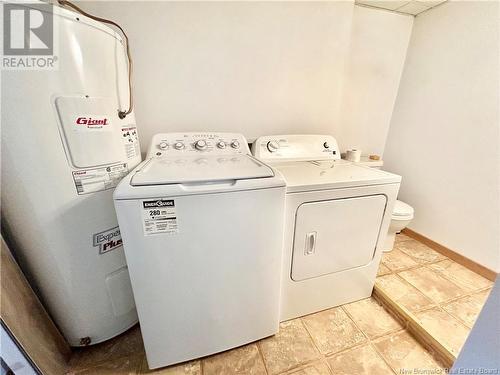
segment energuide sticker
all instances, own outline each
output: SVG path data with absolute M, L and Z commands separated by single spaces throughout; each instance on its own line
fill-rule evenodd
M 93 193 L 113 188 L 128 174 L 128 168 L 126 162 L 105 167 L 77 170 L 72 172 L 73 178 L 78 195 Z
M 143 227 L 145 236 L 161 233 L 168 234 L 173 234 L 178 233 L 178 229 L 175 205 L 175 200 L 167 200 L 161 199 L 159 200 L 148 200 L 142 201 L 143 213 Z
M 129 126 L 122 128 L 122 140 L 127 158 L 128 159 L 134 158 L 138 156 L 140 152 L 139 145 L 137 130 L 135 125 L 129 125 Z
M 117 226 L 110 229 L 97 233 L 93 235 L 93 246 L 99 248 L 99 254 L 103 254 L 122 246 L 122 240 L 120 230 L 118 226 Z

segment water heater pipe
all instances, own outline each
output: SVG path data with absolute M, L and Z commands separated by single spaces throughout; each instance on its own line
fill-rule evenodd
M 123 119 L 132 112 L 133 108 L 132 81 L 132 60 L 129 45 L 129 40 L 127 35 L 121 26 L 117 23 L 111 20 L 92 15 L 86 12 L 74 4 L 67 0 L 58 0 L 58 2 L 62 7 L 66 6 L 71 8 L 81 14 L 94 20 L 115 26 L 120 30 L 125 40 L 126 44 L 126 51 L 128 62 L 128 75 L 129 97 L 129 105 L 127 110 L 118 109 L 118 115 L 120 119 Z

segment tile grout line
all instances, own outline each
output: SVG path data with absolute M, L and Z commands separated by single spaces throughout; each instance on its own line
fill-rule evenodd
M 379 300 L 387 310 L 392 310 L 394 314 L 399 315 L 406 323 L 406 329 L 411 336 L 423 347 L 429 351 L 434 357 L 438 356 L 440 362 L 447 366 L 452 364 L 455 358 L 446 346 L 444 346 L 424 329 L 419 323 L 415 315 L 411 312 L 388 297 L 381 289 L 377 288 L 374 292 L 377 300 Z M 426 332 L 430 339 L 424 340 L 421 331 Z M 419 332 L 418 326 L 421 328 Z
M 440 308 L 454 318 L 458 320 L 469 329 L 469 332 L 472 328 L 472 326 L 469 326 L 469 323 L 465 321 L 460 317 L 446 310 L 445 307 L 456 302 L 457 302 L 462 299 L 469 298 L 475 298 L 475 294 L 476 295 L 488 289 L 482 289 L 484 290 L 474 292 L 468 295 L 467 295 L 451 300 L 439 305 Z M 476 300 L 476 302 L 480 302 L 477 299 Z M 491 287 L 487 288 L 491 290 Z
M 76 370 L 74 365 L 68 365 L 68 370 L 65 374 L 77 374 L 87 370 L 90 370 L 108 363 L 132 358 L 137 359 L 141 356 L 139 363 L 139 370 L 142 366 L 142 362 L 145 358 L 144 352 L 140 354 L 134 353 L 126 353 L 121 355 L 120 355 L 115 358 L 109 359 L 102 359 L 85 366 L 76 366 Z
M 308 329 L 307 326 L 303 320 L 303 317 L 299 317 L 298 319 L 309 337 L 314 347 L 317 351 L 319 353 L 320 357 L 322 360 L 326 360 L 326 355 L 323 354 L 320 350 Z M 329 366 L 328 366 L 329 369 L 331 373 L 331 370 Z M 304 363 L 308 363 L 310 362 L 306 362 Z M 311 315 L 313 314 L 308 314 Z
M 337 352 L 333 352 L 328 354 L 325 354 L 325 357 L 330 357 L 330 358 L 335 356 L 338 354 L 344 353 L 348 351 L 353 350 L 362 346 L 365 345 L 370 342 L 370 338 L 369 337 L 356 323 L 354 319 L 344 306 L 348 304 L 346 304 L 338 306 L 346 315 L 353 324 L 358 331 L 364 336 L 365 340 L 362 342 L 353 345 Z M 372 298 L 370 297 L 372 296 L 368 297 L 366 298 Z
M 448 313 L 442 306 L 437 306 L 438 309 L 445 314 L 455 319 L 459 323 L 466 328 L 469 332 L 470 333 L 471 328 L 470 328 L 465 324 L 463 323 L 461 319 L 457 317 L 452 314 Z M 456 353 L 456 355 L 457 357 L 459 353 Z
M 439 271 L 429 267 L 425 267 L 428 269 L 439 275 L 452 283 L 461 289 L 471 294 L 477 292 L 491 288 L 494 283 L 491 285 L 487 287 L 477 288 L 479 289 L 467 290 L 465 289 L 461 286 L 456 283 L 452 278 L 441 271 Z M 467 270 L 484 279 L 487 280 L 487 279 L 480 275 L 466 268 Z M 459 264 L 452 260 L 451 261 L 453 262 L 457 264 Z M 436 263 L 431 263 L 433 264 L 428 264 L 431 265 Z
M 491 286 L 469 290 L 460 285 L 448 275 L 435 269 L 431 266 L 433 265 L 447 260 L 456 263 L 451 259 L 443 255 L 443 259 L 437 259 L 433 261 L 421 263 L 420 266 L 447 281 L 458 288 L 459 291 L 464 292 L 461 295 L 447 299 L 443 301 L 437 301 L 433 298 L 431 298 L 418 287 L 402 277 L 400 273 L 417 269 L 420 267 L 409 267 L 394 272 L 386 263 L 382 262 L 391 272 L 392 275 L 396 275 L 397 278 L 406 285 L 412 287 L 433 304 L 424 308 L 415 311 L 415 314 L 433 309 L 437 309 L 447 316 L 453 319 L 461 326 L 470 331 L 470 329 L 466 323 L 460 317 L 456 316 L 452 313 L 447 311 L 444 307 L 456 301 L 467 298 L 473 298 L 478 294 L 491 288 Z M 417 259 L 411 253 L 400 250 L 404 254 L 417 261 Z M 440 342 L 424 329 L 431 338 L 439 343 Z M 413 239 L 414 241 L 427 247 L 427 245 L 423 244 L 419 241 Z M 417 340 L 420 341 L 420 337 L 416 336 Z M 392 301 L 396 304 L 399 305 L 396 301 Z M 384 289 L 379 288 L 381 292 Z M 414 319 L 418 319 L 416 315 Z M 431 250 L 435 252 L 432 248 Z M 419 324 L 415 321 L 417 325 Z
M 482 277 L 492 282 L 496 281 L 498 273 L 462 255 L 458 252 L 447 247 L 423 235 L 408 228 L 403 230 L 405 235 L 410 237 L 437 252 L 449 260 L 465 268 L 473 273 Z
M 348 316 L 353 322 L 357 329 L 361 331 L 367 340 L 363 343 L 354 347 L 352 347 L 338 353 L 331 355 L 330 358 L 334 357 L 339 354 L 346 352 L 350 350 L 353 350 L 366 344 L 374 349 L 376 354 L 384 361 L 391 370 L 393 372 L 396 374 L 396 371 L 379 352 L 372 341 L 376 340 L 380 340 L 401 332 L 406 330 L 406 327 L 404 326 L 400 329 L 387 332 L 382 335 L 375 338 L 371 339 L 368 334 L 363 331 L 356 323 L 351 315 L 346 308 L 343 307 L 346 305 L 341 305 L 342 308 Z M 387 311 L 383 305 L 380 306 Z M 373 298 L 371 295 L 369 298 Z M 393 317 L 391 313 L 391 317 Z M 398 321 L 399 324 L 399 320 Z
M 467 298 L 469 297 L 473 297 L 478 292 L 473 292 L 473 293 L 461 295 L 461 296 L 445 300 L 436 304 L 440 305 L 438 306 L 442 306 L 450 304 L 458 301 L 461 299 Z M 482 292 L 481 290 L 480 292 Z
M 382 265 L 383 264 L 390 270 L 391 274 L 395 273 L 400 272 L 411 270 L 413 270 L 422 266 L 422 264 L 418 264 L 407 267 L 402 268 L 397 270 L 393 270 L 388 264 L 381 261 Z
M 358 331 L 363 335 L 365 339 L 364 341 L 342 350 L 334 353 L 331 353 L 324 356 L 329 357 L 333 357 L 339 354 L 344 353 L 348 351 L 353 350 L 364 345 L 368 342 L 369 344 L 369 338 L 367 334 L 358 326 L 351 315 L 344 306 L 346 305 L 340 305 L 339 307 L 346 315 L 353 324 Z M 370 297 L 367 298 L 371 298 L 371 295 Z
M 314 346 L 318 351 L 320 355 L 320 360 L 326 363 L 327 366 L 330 371 L 333 371 L 330 365 L 328 360 L 332 358 L 342 354 L 359 348 L 371 344 L 371 340 L 368 336 L 356 323 L 351 315 L 344 307 L 346 305 L 342 305 L 331 308 L 332 309 L 339 308 L 343 311 L 359 332 L 363 335 L 365 340 L 359 343 L 355 344 L 351 346 L 338 351 L 324 354 L 322 354 L 308 329 L 306 324 L 302 319 L 303 317 L 297 318 L 300 319 Z M 377 339 L 391 335 L 397 332 L 403 331 L 405 329 L 403 328 L 399 330 L 394 330 L 387 332 L 380 336 L 375 339 Z M 302 364 L 305 365 L 313 361 L 305 362 Z
M 266 360 L 265 362 L 264 356 L 261 350 L 260 344 L 263 339 L 256 341 L 256 343 L 257 349 L 260 357 L 263 363 L 266 374 L 269 375 L 269 371 L 267 367 Z M 200 374 L 203 375 L 203 374 L 204 373 Z
M 410 285 L 435 305 L 436 306 L 428 306 L 413 313 L 414 318 L 408 320 L 408 324 L 410 327 L 412 321 L 430 336 L 432 340 L 436 341 L 437 344 L 441 346 L 455 358 L 458 354 L 454 354 L 454 350 L 445 346 L 436 338 L 421 324 L 419 319 L 416 314 L 434 309 L 438 309 L 445 314 L 456 320 L 458 324 L 470 331 L 467 325 L 463 324 L 462 320 L 447 312 L 442 306 L 454 300 L 464 298 L 470 293 L 452 280 L 451 280 L 442 273 L 437 271 L 430 266 L 448 259 L 446 256 L 445 259 L 441 259 L 421 264 L 421 268 L 424 268 L 448 281 L 466 294 L 440 302 L 430 297 L 415 285 L 400 275 L 400 273 L 411 270 L 400 271 L 395 273 L 397 277 L 408 285 Z M 417 328 L 413 334 L 417 341 L 421 341 L 420 333 Z M 433 344 L 429 345 L 433 349 L 435 349 Z M 413 258 L 410 254 L 403 252 L 407 255 Z M 415 270 L 416 268 L 411 269 Z M 398 304 L 394 301 L 398 305 Z
M 395 275 L 403 282 L 408 285 L 416 289 L 420 293 L 432 302 L 432 305 L 419 309 L 411 313 L 415 315 L 416 322 L 420 321 L 416 314 L 419 314 L 430 310 L 437 309 L 446 315 L 457 321 L 461 326 L 469 331 L 471 329 L 466 322 L 465 322 L 459 317 L 445 310 L 444 306 L 458 300 L 469 297 L 473 297 L 473 295 L 478 293 L 481 291 L 479 290 L 474 291 L 469 294 L 459 296 L 450 300 L 446 300 L 442 302 L 438 302 L 431 298 L 425 295 L 420 289 L 409 282 L 396 273 Z M 416 337 L 418 342 L 420 341 L 419 337 Z M 450 347 L 449 351 L 454 352 Z M 484 288 L 483 291 L 489 288 Z M 423 326 L 421 327 L 427 331 Z M 434 339 L 439 342 L 435 337 Z M 416 323 L 420 325 L 420 323 Z
M 397 249 L 409 257 L 414 261 L 420 264 L 421 265 L 432 264 L 440 262 L 446 260 L 451 260 L 451 259 L 431 248 L 425 244 L 417 240 L 412 238 L 409 238 L 401 242 L 415 242 L 429 249 L 433 252 L 444 258 L 442 258 L 429 261 L 424 259 L 424 260 L 415 256 L 410 253 L 412 252 L 407 252 L 403 250 L 398 247 L 399 243 L 394 243 L 394 248 Z
M 425 307 L 414 312 L 419 312 L 439 305 L 439 302 L 430 297 L 426 294 L 420 289 L 409 281 L 407 280 L 398 273 L 394 275 L 399 278 L 398 279 L 407 285 L 415 289 L 416 290 L 423 296 L 432 303 L 432 306 Z
M 349 313 L 347 309 L 345 309 L 343 304 L 342 308 L 348 316 L 353 322 L 356 327 L 357 328 L 361 331 L 366 338 L 368 342 L 368 344 L 372 344 L 372 342 L 400 332 L 405 330 L 405 329 L 404 325 L 402 328 L 389 331 L 379 336 L 373 338 L 373 339 L 358 326 L 355 321 L 351 314 Z M 379 304 L 386 312 L 388 311 L 383 306 Z M 374 300 L 378 303 L 371 295 L 369 298 Z M 393 317 L 391 313 L 391 317 Z
M 412 241 L 416 242 L 423 246 L 440 255 L 442 258 L 431 261 L 424 261 L 419 265 L 424 266 L 434 272 L 440 275 L 460 288 L 464 290 L 461 286 L 457 284 L 454 280 L 443 272 L 434 269 L 427 266 L 439 263 L 445 261 L 450 261 L 453 263 L 455 263 L 474 274 L 486 280 L 488 280 L 483 276 L 471 270 L 450 258 L 433 249 L 427 245 L 415 239 L 410 237 L 402 242 L 407 242 Z M 398 249 L 402 252 L 414 260 L 414 261 L 419 262 L 420 259 L 411 254 L 411 252 L 406 252 L 400 249 Z M 405 270 L 415 269 L 411 267 Z M 402 270 L 400 271 L 394 271 L 397 272 L 403 272 Z M 397 244 L 395 244 L 395 245 L 397 249 Z M 487 289 L 488 287 L 483 288 Z
M 374 346 L 373 340 L 367 338 L 367 340 L 361 343 L 357 344 L 353 346 L 328 355 L 325 355 L 325 359 L 328 364 L 328 359 L 332 359 L 338 356 L 365 346 Z M 377 341 L 388 338 L 393 335 L 406 331 L 405 327 L 401 329 L 387 333 L 378 337 L 374 340 Z M 382 358 L 391 370 L 394 371 L 392 367 L 387 362 L 384 357 Z M 377 350 L 376 349 L 376 354 L 379 354 Z
M 304 330 L 311 341 L 313 348 L 317 351 L 318 355 L 317 357 L 312 359 L 301 362 L 287 369 L 274 375 L 281 375 L 289 373 L 291 371 L 295 372 L 295 370 L 299 370 L 302 367 L 307 366 L 314 363 L 318 361 L 323 361 L 326 359 L 317 346 L 315 342 L 302 319 L 302 317 L 298 317 L 287 321 L 293 321 L 298 320 Z M 311 313 L 307 315 L 312 315 Z M 260 342 L 262 340 L 259 340 L 259 344 Z
M 395 277 L 406 285 L 414 289 L 432 304 L 416 311 L 415 314 L 424 311 L 432 309 L 436 307 L 442 309 L 441 304 L 428 296 L 420 289 L 401 276 L 400 273 L 407 271 L 413 271 L 419 268 L 423 268 L 424 267 L 434 272 L 437 272 L 428 266 L 438 263 L 448 259 L 446 256 L 444 259 L 438 259 L 431 261 L 421 262 L 421 260 L 404 251 L 399 250 L 404 254 L 419 264 L 416 266 L 406 267 L 400 270 L 395 271 L 385 263 L 381 262 L 391 271 L 390 275 L 395 275 Z M 423 337 L 418 336 L 411 325 L 410 320 L 403 317 L 400 318 L 405 321 L 405 324 L 409 333 L 414 337 L 419 344 L 425 347 L 429 347 L 429 342 L 422 344 Z M 432 344 L 430 347 L 430 352 L 435 358 L 436 351 Z M 393 310 L 386 303 L 382 303 L 385 309 Z M 451 280 L 444 278 L 451 282 L 462 290 L 464 289 L 457 285 Z M 400 304 L 395 301 L 392 302 L 400 306 Z M 465 297 L 464 294 L 456 299 Z M 384 289 L 379 287 L 380 291 Z M 442 362 L 441 357 L 439 362 Z M 413 240 L 419 243 L 419 241 Z M 452 315 L 448 313 L 449 316 Z M 430 249 L 434 251 L 436 250 Z
M 427 269 L 447 280 L 458 287 L 466 292 L 468 291 L 463 288 L 463 287 L 459 285 L 443 272 L 436 270 L 430 267 L 428 267 L 428 265 L 425 265 Z M 428 264 L 430 265 L 432 264 Z
M 391 366 L 389 362 L 385 357 L 377 348 L 374 343 L 370 343 L 373 349 L 376 353 L 386 364 L 391 370 L 394 374 L 397 374 L 397 370 Z M 418 343 L 419 345 L 421 344 L 419 343 Z
M 472 331 L 472 326 L 468 326 L 470 325 L 459 317 L 454 315 L 450 313 L 441 307 L 442 310 L 449 315 L 455 319 L 459 322 L 466 327 L 470 334 L 471 329 Z
M 415 313 L 418 312 L 425 310 L 429 308 L 435 307 L 437 304 L 434 300 L 425 295 L 421 290 L 414 286 L 405 279 L 397 273 L 392 274 L 400 281 L 404 284 L 414 289 L 421 295 L 431 303 L 431 305 L 416 310 Z M 378 287 L 378 289 L 382 289 L 384 288 Z M 394 303 L 398 304 L 399 305 L 395 300 Z
M 469 291 L 465 289 L 437 271 L 436 271 L 431 268 L 423 266 L 428 270 L 444 278 L 445 280 L 450 282 L 459 289 L 465 293 L 442 301 L 437 301 L 424 293 L 423 291 L 402 276 L 397 273 L 397 276 L 416 289 L 427 298 L 438 306 L 439 306 L 453 302 L 462 298 L 470 296 L 481 291 L 483 290 L 478 290 Z M 485 290 L 488 288 L 484 288 L 486 289 L 482 289 Z
M 415 311 L 416 314 L 425 311 L 432 309 L 438 309 L 445 314 L 456 321 L 459 324 L 468 330 L 471 330 L 460 317 L 456 316 L 452 313 L 447 311 L 444 307 L 453 302 L 469 297 L 473 298 L 478 294 L 491 288 L 491 286 L 476 289 L 472 290 L 468 290 L 459 285 L 452 279 L 448 276 L 432 267 L 432 265 L 448 260 L 454 262 L 453 260 L 446 257 L 443 259 L 437 259 L 433 261 L 419 264 L 420 267 L 425 267 L 428 270 L 440 276 L 445 280 L 456 286 L 456 287 L 465 294 L 439 302 L 427 296 L 421 289 L 414 285 L 404 278 L 402 277 L 400 273 L 407 271 L 418 269 L 419 267 L 408 267 L 399 271 L 395 271 L 384 262 L 381 263 L 389 269 L 391 275 L 395 275 L 399 281 L 412 288 L 413 288 L 421 295 L 431 302 L 431 305 Z M 414 329 L 408 329 L 420 344 L 424 338 L 417 334 Z M 405 254 L 414 259 L 409 253 L 403 252 Z M 432 344 L 431 346 L 432 351 L 436 354 Z M 428 342 L 424 345 L 429 346 L 429 341 Z M 380 275 L 379 277 L 386 276 L 384 275 Z M 393 301 L 398 305 L 400 304 Z

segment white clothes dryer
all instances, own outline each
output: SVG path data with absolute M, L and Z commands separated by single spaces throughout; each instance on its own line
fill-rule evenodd
M 382 252 L 382 247 L 391 219 L 391 214 L 399 188 L 401 176 L 351 163 L 340 159 L 340 152 L 336 141 L 332 136 L 316 135 L 279 135 L 259 137 L 252 145 L 254 156 L 278 169 L 285 178 L 287 186 L 285 217 L 285 242 L 283 262 L 281 305 L 281 321 L 287 320 L 371 296 Z

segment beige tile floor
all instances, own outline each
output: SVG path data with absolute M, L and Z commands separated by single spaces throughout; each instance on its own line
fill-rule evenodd
M 443 369 L 442 365 L 410 335 L 405 331 L 401 324 L 372 298 L 362 300 L 282 323 L 278 334 L 254 343 L 201 359 L 153 371 L 148 370 L 138 326 L 117 338 L 109 342 L 76 352 L 71 364 L 71 374 L 148 374 L 171 375 L 209 375 L 256 374 L 333 375 L 337 374 L 354 375 L 361 374 L 380 375 L 400 373 L 400 370 L 416 367 L 422 368 Z
M 409 334 L 400 323 L 372 298 L 359 301 L 282 323 L 278 334 L 248 345 L 194 361 L 153 371 L 148 370 L 139 327 L 135 327 L 119 337 L 102 344 L 76 351 L 71 362 L 70 374 L 139 374 L 184 375 L 265 374 L 324 375 L 400 374 L 402 369 L 443 369 L 438 360 Z M 423 245 L 401 234 L 397 239 L 395 251 L 384 255 L 376 283 L 393 299 L 417 316 L 430 331 L 450 346 L 459 350 L 490 290 L 492 283 L 469 271 Z
M 485 301 L 494 283 L 488 280 L 440 254 L 423 244 L 405 235 L 398 235 L 394 250 L 384 254 L 376 281 L 376 285 L 392 300 L 415 316 L 426 331 L 457 356 Z

